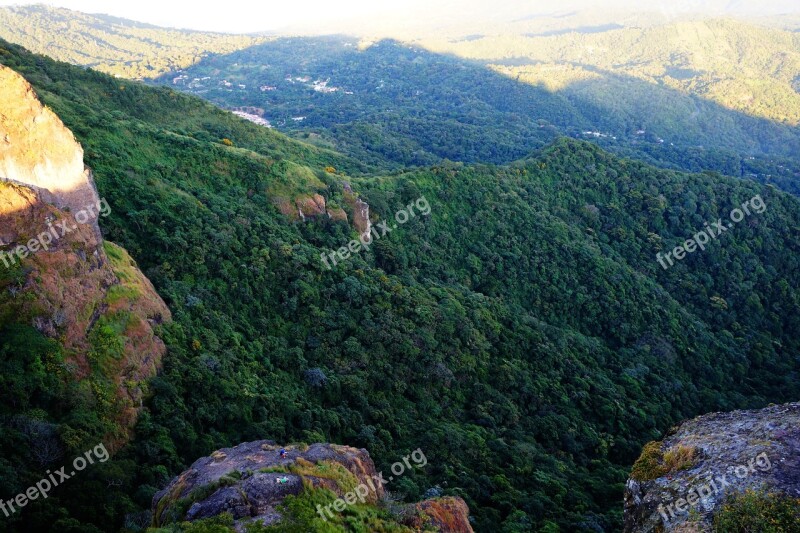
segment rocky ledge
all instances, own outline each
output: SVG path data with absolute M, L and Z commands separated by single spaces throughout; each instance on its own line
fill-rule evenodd
M 788 501 L 796 513 L 800 496 L 800 402 L 756 410 L 708 414 L 683 423 L 662 441 L 648 444 L 634 467 L 626 486 L 624 502 L 624 531 L 630 533 L 671 532 L 707 532 L 721 530 L 713 525 L 715 517 L 731 499 L 749 494 Z M 796 531 L 800 531 L 800 522 L 795 522 Z
M 434 531 L 458 533 L 471 533 L 468 508 L 462 499 L 450 497 L 428 500 L 416 505 L 400 505 L 385 501 L 386 492 L 374 464 L 366 450 L 331 444 L 296 445 L 281 447 L 274 442 L 265 440 L 240 444 L 236 447 L 221 449 L 197 461 L 153 497 L 152 507 L 154 528 L 171 523 L 212 519 L 229 526 L 231 531 L 244 531 L 250 525 L 288 527 L 294 531 L 311 526 L 312 521 L 327 522 L 326 530 L 339 531 L 337 520 L 357 521 L 368 515 L 369 527 L 390 523 L 395 531 Z M 304 512 L 296 513 L 297 506 L 285 506 L 288 497 L 300 498 L 308 495 L 308 506 Z

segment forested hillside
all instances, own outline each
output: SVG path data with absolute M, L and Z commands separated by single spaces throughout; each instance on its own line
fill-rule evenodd
M 695 171 L 709 170 L 777 185 L 797 194 L 798 190 L 800 138 L 797 122 L 800 98 L 791 84 L 800 73 L 800 53 L 794 33 L 774 31 L 784 39 L 758 40 L 771 31 L 728 22 L 714 28 L 736 46 L 720 48 L 737 59 L 724 62 L 718 71 L 708 70 L 707 49 L 686 49 L 681 38 L 668 39 L 670 27 L 643 35 L 632 29 L 561 37 L 471 38 L 457 43 L 417 42 L 410 44 L 388 40 L 373 42 L 344 37 L 291 38 L 274 40 L 230 54 L 210 57 L 191 67 L 160 78 L 163 83 L 201 96 L 225 108 L 243 109 L 269 120 L 275 128 L 331 146 L 356 157 L 392 167 L 429 164 L 444 159 L 467 162 L 507 163 L 524 156 L 561 133 L 594 142 L 612 151 L 666 167 Z M 600 41 L 621 32 L 627 39 Z M 629 50 L 629 57 L 615 54 L 619 49 Z M 754 52 L 750 42 L 761 44 Z M 663 54 L 675 58 L 665 63 Z
M 0 37 L 39 53 L 45 53 L 56 59 L 92 68 L 124 78 L 152 78 L 169 71 L 190 66 L 211 53 L 227 53 L 263 42 L 263 38 L 257 37 L 161 28 L 151 25 L 104 15 L 87 14 L 40 4 L 0 8 Z
M 340 154 L 301 143 L 218 110 L 196 98 L 163 88 L 152 88 L 34 56 L 13 45 L 1 43 L 0 62 L 22 73 L 83 144 L 101 193 L 113 208 L 103 231 L 130 252 L 171 309 L 174 322 L 159 329 L 168 349 L 163 374 L 152 380 L 134 440 L 113 459 L 69 481 L 70 485 L 7 520 L 11 531 L 138 531 L 150 522 L 147 513 L 153 494 L 194 460 L 222 447 L 253 440 L 340 442 L 367 448 L 382 468 L 418 448 L 426 452 L 428 467 L 395 481 L 390 490 L 408 499 L 440 493 L 464 496 L 474 516 L 476 531 L 614 531 L 621 527 L 623 485 L 643 443 L 660 437 L 677 421 L 699 413 L 787 401 L 798 398 L 800 202 L 772 187 L 711 174 L 683 174 L 617 158 L 589 143 L 562 138 L 508 166 L 444 163 L 405 172 L 379 172 Z M 2 314 L 0 353 L 19 396 L 0 405 L 0 495 L 17 494 L 41 476 L 41 468 L 9 421 L 21 412 L 55 424 L 64 408 L 89 417 L 96 404 L 40 395 L 41 389 L 59 390 L 13 370 L 20 360 L 41 361 L 54 341 L 41 337 L 20 345 L 7 335 L 15 319 Z M 356 193 L 369 204 L 376 223 L 423 199 L 431 208 L 329 270 L 319 255 L 344 246 L 357 235 L 347 222 L 323 216 L 303 221 L 280 213 L 280 201 L 313 194 L 344 208 Z M 757 196 L 764 205 L 707 247 L 665 270 L 655 258 Z M 14 279 L 3 279 L 3 290 L 13 289 Z
M 800 37 L 773 19 L 760 25 L 724 19 L 658 21 L 653 15 L 627 17 L 622 24 L 586 25 L 586 14 L 569 13 L 518 20 L 506 27 L 488 24 L 484 33 L 426 31 L 403 42 L 346 36 L 275 38 L 213 34 L 160 28 L 120 19 L 37 6 L 0 9 L 0 37 L 53 57 L 124 77 L 150 79 L 201 96 L 224 108 L 242 110 L 284 132 L 387 169 L 430 165 L 446 160 L 502 164 L 517 160 L 561 135 L 592 141 L 612 152 L 663 167 L 692 171 L 710 170 L 774 185 L 800 195 L 800 92 Z M 595 12 L 590 16 L 604 20 L 612 15 Z M 535 31 L 546 20 L 552 29 Z
M 479 60 L 531 84 L 540 83 L 551 89 L 566 89 L 582 81 L 595 80 L 604 73 L 622 75 L 688 94 L 694 94 L 729 109 L 734 109 L 750 115 L 796 126 L 800 123 L 800 94 L 791 87 L 800 72 L 800 37 L 797 32 L 750 24 L 730 19 L 684 19 L 667 24 L 644 27 L 615 27 L 606 31 L 580 32 L 531 33 L 526 35 L 481 35 L 474 38 L 445 41 L 431 38 L 425 40 L 433 51 L 456 53 L 460 57 Z M 619 99 L 619 94 L 595 87 L 594 100 Z M 655 105 L 652 110 L 665 115 L 674 110 Z

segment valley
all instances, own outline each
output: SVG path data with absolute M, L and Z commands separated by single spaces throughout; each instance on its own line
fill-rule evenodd
M 719 431 L 736 433 L 738 453 L 794 448 L 796 428 L 774 426 L 792 418 L 800 391 L 800 164 L 795 95 L 785 91 L 797 77 L 797 32 L 719 20 L 638 28 L 605 26 L 526 37 L 474 34 L 415 42 L 344 36 L 248 36 L 180 31 L 43 7 L 0 8 L 0 20 L 13 20 L 0 33 L 0 72 L 27 90 L 0 100 L 0 174 L 46 160 L 68 161 L 45 181 L 0 182 L 0 252 L 28 244 L 52 216 L 71 221 L 86 202 L 58 206 L 58 187 L 95 191 L 109 206 L 98 225 L 0 271 L 0 498 L 22 493 L 58 461 L 36 459 L 43 441 L 60 461 L 107 442 L 113 455 L 2 522 L 7 531 L 233 532 L 378 531 L 639 532 L 658 523 L 655 507 L 694 467 L 746 463 L 677 447 L 712 442 Z M 415 450 L 426 459 L 359 501 L 345 501 L 378 472 L 386 473 Z M 61 124 L 49 145 L 28 123 L 29 104 Z M 688 254 L 688 242 L 715 222 L 731 226 Z M 737 425 L 705 434 L 707 413 L 763 409 L 707 418 Z M 130 46 L 115 51 L 96 36 L 112 32 Z M 727 524 L 742 520 L 741 507 L 719 505 Z M 74 55 L 79 35 L 96 43 L 86 58 Z M 794 487 L 791 475 L 770 471 L 786 494 Z M 54 28 L 74 28 L 45 42 L 31 37 Z M 747 424 L 771 417 L 758 438 Z M 796 511 L 790 501 L 765 507 Z M 650 495 L 646 504 L 634 505 L 634 494 Z M 710 54 L 706 31 L 720 42 Z M 382 226 L 385 236 L 363 245 Z

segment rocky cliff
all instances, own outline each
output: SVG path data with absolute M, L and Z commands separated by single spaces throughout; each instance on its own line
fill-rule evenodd
M 75 212 L 97 203 L 99 199 L 89 169 L 84 166 L 83 150 L 70 131 L 53 112 L 43 106 L 28 82 L 13 70 L 0 65 L 0 178 L 25 185 L 39 193 L 41 198 L 59 208 Z
M 292 177 L 296 185 L 288 188 L 282 180 L 268 188 L 268 193 L 281 213 L 292 221 L 311 221 L 325 219 L 348 222 L 363 238 L 368 237 L 372 226 L 370 207 L 352 188 L 348 182 L 330 166 L 325 171 L 330 181 L 335 183 L 334 191 L 324 183 L 308 168 L 285 164 L 279 169 Z M 328 190 L 329 201 L 319 193 Z M 342 206 L 348 207 L 346 212 Z
M 244 531 L 247 525 L 254 523 L 294 531 L 315 528 L 325 522 L 328 531 L 351 530 L 338 527 L 347 520 L 349 524 L 360 524 L 363 530 L 400 531 L 433 531 L 459 533 L 472 532 L 468 517 L 470 512 L 462 499 L 452 497 L 429 500 L 416 505 L 398 505 L 385 502 L 386 494 L 384 482 L 388 477 L 379 473 L 366 450 L 330 444 L 297 445 L 282 447 L 271 441 L 255 441 L 220 450 L 197 461 L 154 497 L 152 505 L 154 527 L 177 522 L 226 517 L 231 531 Z
M 708 414 L 683 423 L 662 441 L 648 444 L 634 467 L 626 486 L 624 505 L 624 531 L 631 533 L 729 531 L 731 522 L 746 531 L 763 531 L 760 520 L 774 525 L 770 531 L 800 531 L 800 402 L 758 410 Z
M 415 506 L 415 514 L 411 524 L 414 530 L 422 531 L 426 528 L 431 528 L 435 531 L 446 532 L 468 532 L 472 530 L 469 520 L 469 509 L 463 499 L 454 497 L 444 497 L 423 501 Z
M 32 325 L 44 335 L 58 341 L 64 350 L 70 380 L 89 383 L 106 416 L 121 428 L 108 442 L 112 447 L 125 441 L 141 406 L 147 379 L 155 374 L 165 351 L 164 343 L 154 334 L 154 326 L 171 319 L 169 310 L 133 261 L 123 249 L 102 239 L 98 220 L 110 214 L 112 207 L 98 197 L 89 170 L 83 166 L 83 150 L 57 116 L 42 106 L 28 83 L 14 72 L 0 65 L 0 245 L 0 328 L 11 323 Z

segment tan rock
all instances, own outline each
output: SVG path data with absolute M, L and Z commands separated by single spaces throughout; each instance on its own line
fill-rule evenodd
M 300 218 L 304 220 L 307 218 L 314 218 L 326 214 L 326 203 L 324 198 L 319 194 L 315 194 L 310 196 L 303 196 L 296 199 L 295 203 L 299 211 Z
M 82 148 L 72 133 L 52 111 L 42 106 L 30 84 L 15 71 L 0 65 L 0 137 L 5 141 L 0 144 L 0 178 L 29 186 L 35 190 L 47 191 L 41 195 L 44 200 L 76 212 L 90 205 L 96 204 L 99 199 L 89 170 L 84 165 Z
M 420 530 L 426 526 L 431 526 L 441 533 L 472 533 L 473 529 L 469 521 L 469 508 L 462 498 L 455 497 L 444 497 L 424 501 L 416 505 L 418 514 L 413 526 Z
M 0 65 L 0 216 L 0 269 L 14 269 L 19 277 L 13 289 L 16 295 L 1 311 L 35 327 L 43 334 L 60 341 L 71 365 L 73 379 L 82 380 L 99 371 L 115 383 L 117 390 L 114 408 L 109 415 L 124 431 L 107 439 L 112 450 L 125 442 L 141 408 L 146 380 L 156 374 L 166 349 L 163 342 L 154 333 L 154 326 L 171 319 L 169 309 L 127 253 L 117 246 L 103 241 L 97 220 L 112 207 L 99 199 L 89 170 L 84 166 L 82 149 L 72 134 L 54 113 L 41 105 L 30 85 L 19 74 Z M 121 353 L 97 365 L 89 361 L 103 323 L 110 323 L 123 330 Z

